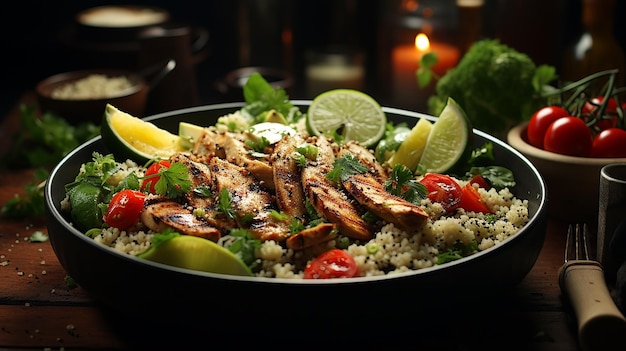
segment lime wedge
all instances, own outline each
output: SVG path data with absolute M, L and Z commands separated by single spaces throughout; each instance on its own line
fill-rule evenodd
M 432 128 L 432 122 L 422 117 L 411 130 L 408 134 L 405 139 L 388 161 L 389 165 L 392 167 L 397 164 L 402 164 L 413 171 L 415 171 L 421 158 L 431 130 Z
M 195 236 L 185 235 L 179 235 L 152 247 L 143 253 L 139 254 L 138 257 L 152 261 L 183 268 L 207 272 L 247 276 L 251 276 L 252 274 L 249 268 L 239 257 L 225 248 L 209 240 Z
M 359 91 L 348 89 L 338 89 L 325 92 L 315 97 L 308 109 L 307 116 L 307 128 L 312 135 L 332 137 L 339 135 L 346 141 L 353 140 L 366 147 L 374 145 L 384 134 L 387 120 L 384 112 L 378 102 L 368 95 Z
M 185 122 L 179 122 L 179 132 L 178 134 L 180 138 L 179 142 L 182 147 L 186 149 L 191 149 L 194 145 L 195 141 L 204 133 L 205 127 L 200 126 L 193 124 Z
M 107 104 L 101 125 L 101 135 L 108 148 L 119 158 L 123 158 L 132 159 L 138 162 L 143 163 L 151 159 L 160 158 L 164 159 L 179 151 L 184 151 L 185 149 L 180 143 L 180 137 L 165 130 L 159 128 L 155 125 L 122 111 L 111 105 Z
M 471 129 L 470 123 L 465 113 L 462 109 L 453 99 L 449 98 L 446 105 L 438 118 L 433 124 L 427 141 L 419 163 L 424 167 L 425 172 L 436 173 L 445 173 L 451 170 L 457 165 L 465 161 L 468 156 L 470 151 L 469 144 Z

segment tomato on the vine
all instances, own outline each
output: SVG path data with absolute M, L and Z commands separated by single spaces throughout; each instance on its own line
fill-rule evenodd
M 553 122 L 562 117 L 566 117 L 571 115 L 567 110 L 559 106 L 546 106 L 536 111 L 532 116 L 527 127 L 527 135 L 529 143 L 533 146 L 544 149 L 544 137 L 548 128 Z
M 124 230 L 132 226 L 138 221 L 145 202 L 145 195 L 143 192 L 134 190 L 126 189 L 114 194 L 109 204 L 104 216 L 104 221 L 107 225 Z
M 427 188 L 427 197 L 433 202 L 440 203 L 447 212 L 450 212 L 454 210 L 458 207 L 462 194 L 462 190 L 459 184 L 450 176 L 442 174 L 428 173 L 419 181 Z
M 617 110 L 618 106 L 616 99 L 611 97 L 608 101 L 606 107 L 604 115 L 594 124 L 598 131 L 601 131 L 610 128 L 616 127 L 618 120 Z M 589 120 L 589 116 L 595 113 L 600 107 L 605 98 L 604 96 L 597 96 L 585 102 L 581 110 L 581 114 L 585 119 Z M 626 111 L 626 101 L 621 106 L 622 110 Z
M 607 128 L 598 133 L 593 139 L 590 157 L 606 158 L 621 158 L 626 157 L 626 130 L 618 128 Z
M 160 178 L 158 174 L 162 168 L 170 168 L 170 161 L 164 160 L 160 160 L 162 161 L 152 163 L 146 170 L 143 180 L 140 187 L 141 191 L 146 191 L 146 187 L 150 193 L 156 193 L 155 188 L 156 184 Z
M 544 139 L 544 150 L 570 156 L 584 157 L 588 157 L 591 150 L 593 137 L 589 128 L 582 119 L 575 117 L 569 116 L 567 117 L 561 117 L 550 125 L 547 130 Z
M 307 264 L 303 273 L 303 279 L 318 279 L 341 278 L 350 278 L 358 275 L 358 267 L 353 257 L 346 251 L 339 249 L 332 249 L 323 253 Z

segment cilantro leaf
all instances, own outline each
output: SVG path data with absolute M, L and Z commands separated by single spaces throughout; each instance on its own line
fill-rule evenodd
M 230 192 L 226 188 L 222 188 L 219 194 L 218 199 L 217 208 L 218 212 L 223 214 L 230 219 L 235 219 L 235 215 L 234 211 L 232 207 L 232 200 Z
M 468 245 L 458 242 L 453 245 L 448 250 L 437 255 L 437 264 L 442 264 L 456 260 L 466 256 L 478 250 L 478 244 L 476 240 L 472 240 Z
M 232 229 L 229 234 L 236 238 L 227 248 L 230 251 L 238 255 L 243 261 L 247 265 L 254 271 L 259 263 L 256 257 L 256 250 L 261 247 L 261 242 L 257 239 L 248 231 L 244 229 Z
M 333 169 L 328 173 L 326 174 L 326 178 L 331 181 L 335 183 L 339 183 L 344 181 L 352 175 L 365 173 L 370 170 L 364 165 L 353 155 L 348 154 L 335 160 Z
M 415 179 L 412 171 L 407 167 L 401 164 L 395 164 L 390 175 L 383 185 L 386 190 L 391 194 L 402 198 L 412 203 L 417 204 L 426 197 L 427 193 L 426 187 Z
M 164 195 L 171 198 L 176 198 L 190 191 L 192 184 L 189 178 L 188 169 L 183 163 L 178 162 L 174 162 L 168 167 L 163 167 L 159 172 L 160 177 L 155 186 L 155 192 L 160 195 Z

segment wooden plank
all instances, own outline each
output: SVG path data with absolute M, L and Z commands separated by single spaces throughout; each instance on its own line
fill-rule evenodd
M 36 306 L 12 306 L 0 305 L 0 347 L 25 347 L 58 349 L 62 347 L 67 348 L 119 350 L 128 348 L 120 339 L 116 337 L 111 327 L 107 324 L 98 310 L 90 307 Z

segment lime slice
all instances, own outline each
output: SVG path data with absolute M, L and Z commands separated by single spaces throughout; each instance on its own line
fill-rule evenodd
M 388 161 L 389 165 L 392 167 L 397 164 L 402 164 L 413 171 L 415 171 L 421 158 L 430 133 L 432 128 L 432 122 L 422 117 L 411 130 L 408 134 L 405 139 Z
M 152 261 L 182 268 L 208 272 L 236 275 L 251 276 L 251 271 L 239 257 L 225 248 L 209 240 L 195 236 L 185 235 L 179 235 L 152 247 L 143 253 L 139 254 L 138 257 Z
M 185 149 L 180 143 L 180 137 L 156 126 L 149 122 L 133 116 L 125 112 L 119 110 L 113 106 L 107 103 L 101 126 L 101 134 L 104 142 L 117 158 L 121 158 L 132 159 L 140 163 L 144 163 L 151 159 L 160 158 L 164 159 L 179 151 L 184 151 Z
M 470 149 L 469 144 L 471 129 L 470 123 L 465 113 L 457 103 L 453 99 L 449 98 L 446 105 L 438 118 L 433 124 L 421 158 L 419 162 L 424 168 L 425 172 L 436 173 L 445 173 L 451 170 L 457 165 L 465 161 L 469 154 Z
M 194 145 L 195 141 L 200 137 L 201 137 L 205 129 L 205 127 L 200 126 L 193 124 L 185 122 L 179 122 L 179 132 L 178 134 L 180 138 L 179 142 L 182 147 L 186 149 L 191 149 Z
M 366 147 L 374 145 L 384 134 L 387 120 L 384 112 L 378 102 L 368 95 L 359 91 L 348 89 L 338 89 L 325 92 L 317 96 L 312 102 L 308 109 L 307 116 L 307 128 L 310 133 L 317 136 L 324 135 L 330 138 L 340 134 L 344 141 L 354 140 Z

